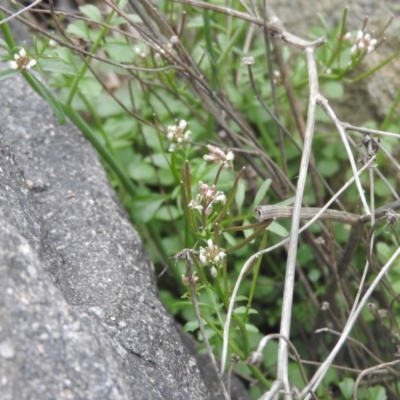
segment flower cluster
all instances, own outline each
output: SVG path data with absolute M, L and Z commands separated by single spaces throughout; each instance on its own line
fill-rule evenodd
M 225 194 L 221 191 L 217 191 L 215 185 L 209 186 L 201 181 L 199 181 L 199 193 L 197 194 L 195 199 L 190 201 L 188 207 L 193 209 L 202 210 L 205 206 L 205 211 L 206 215 L 210 215 L 212 211 L 212 205 L 219 202 L 224 203 L 226 199 Z
M 179 40 L 178 36 L 173 35 L 165 46 L 161 46 L 157 44 L 156 43 L 155 47 L 157 51 L 155 55 L 155 59 L 157 62 L 161 62 L 164 57 L 170 61 L 173 61 L 171 57 L 169 57 L 169 54 L 173 54 L 173 48 L 179 41 Z
M 21 48 L 21 49 L 18 54 L 14 54 L 14 60 L 10 62 L 10 68 L 15 70 L 17 69 L 21 69 L 22 71 L 26 71 L 30 70 L 30 68 L 36 65 L 36 61 L 35 59 L 31 59 L 28 57 L 24 48 Z
M 204 247 L 200 247 L 199 254 L 199 259 L 202 265 L 210 265 L 213 267 L 221 267 L 222 263 L 226 256 L 226 254 L 222 251 L 221 251 L 219 247 L 213 243 L 212 239 L 209 239 L 207 243 L 207 247 L 203 248 Z
M 174 152 L 177 147 L 177 146 L 183 142 L 188 140 L 191 134 L 191 130 L 187 130 L 188 124 L 185 120 L 181 120 L 178 125 L 176 125 L 168 126 L 168 131 L 167 136 L 168 138 L 171 142 L 169 149 L 170 152 Z
M 207 145 L 207 147 L 210 153 L 208 155 L 204 155 L 204 160 L 207 161 L 218 162 L 222 163 L 224 168 L 231 168 L 232 166 L 232 162 L 234 158 L 234 154 L 230 149 L 226 154 L 224 151 L 217 147 L 211 145 Z
M 351 54 L 355 54 L 359 52 L 360 51 L 365 51 L 366 53 L 370 53 L 375 50 L 377 43 L 377 39 L 371 38 L 370 34 L 365 32 L 361 30 L 360 29 L 357 33 L 355 43 L 352 47 L 351 50 Z M 344 40 L 349 40 L 351 35 L 352 34 L 348 31 L 344 37 Z

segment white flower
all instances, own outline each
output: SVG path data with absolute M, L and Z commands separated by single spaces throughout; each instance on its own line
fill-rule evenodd
M 377 40 L 371 37 L 370 33 L 365 33 L 361 30 L 360 29 L 357 33 L 356 37 L 356 41 L 355 43 L 350 50 L 351 54 L 355 54 L 359 51 L 364 51 L 362 52 L 370 53 L 375 50 L 375 48 L 377 44 Z
M 242 59 L 242 63 L 247 66 L 255 64 L 254 63 L 254 58 L 250 56 L 251 57 L 243 57 Z
M 343 36 L 343 40 L 346 41 L 348 41 L 350 39 L 351 35 L 351 34 L 352 33 L 348 32 Z
M 200 204 L 201 200 L 201 195 L 198 194 L 196 197 L 196 199 L 190 201 L 190 204 L 189 202 L 188 207 L 192 209 L 196 209 L 201 211 L 203 210 L 203 206 Z
M 21 48 L 21 49 L 18 54 L 14 54 L 14 61 L 10 61 L 10 68 L 16 70 L 16 69 L 20 69 L 24 71 L 28 71 L 29 70 L 34 66 L 36 65 L 36 61 L 35 59 L 31 59 L 28 57 L 24 48 Z
M 218 161 L 224 164 L 224 168 L 229 168 L 232 166 L 232 162 L 234 158 L 234 153 L 230 150 L 226 153 L 218 147 L 210 145 L 206 145 L 210 153 L 208 155 L 204 155 L 203 158 L 206 161 L 212 161 L 210 162 Z
M 181 144 L 183 142 L 188 140 L 191 134 L 190 130 L 186 130 L 188 126 L 188 122 L 184 120 L 180 120 L 179 125 L 176 125 L 168 126 L 167 131 L 167 138 L 172 142 L 169 148 L 169 151 L 172 152 L 176 149 L 177 145 Z
M 208 264 L 207 263 L 207 260 L 205 250 L 202 248 L 200 248 L 199 258 L 201 263 L 204 265 Z
M 195 199 L 190 201 L 188 207 L 192 209 L 196 209 L 202 211 L 205 207 L 205 215 L 210 215 L 212 212 L 212 205 L 219 202 L 223 204 L 226 200 L 225 194 L 221 191 L 217 191 L 215 185 L 209 186 L 201 181 L 199 181 L 199 193 L 197 194 Z
M 218 246 L 216 246 L 213 242 L 211 238 L 207 242 L 207 246 L 206 248 L 200 247 L 199 254 L 199 259 L 202 265 L 210 265 L 214 267 L 220 267 L 226 255 L 223 251 L 220 250 Z

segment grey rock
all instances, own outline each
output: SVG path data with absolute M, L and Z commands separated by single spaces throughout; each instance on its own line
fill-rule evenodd
M 2 400 L 13 399 L 213 399 L 204 384 L 195 359 L 188 351 L 177 332 L 174 323 L 158 300 L 152 266 L 139 238 L 129 222 L 107 181 L 105 173 L 89 143 L 72 126 L 58 127 L 47 105 L 34 94 L 18 75 L 0 84 L 2 117 L 0 131 L 0 365 L 0 390 Z
M 203 382 L 195 360 L 182 343 L 173 322 L 157 298 L 154 275 L 150 261 L 137 234 L 130 224 L 107 181 L 105 173 L 89 143 L 72 126 L 58 127 L 47 105 L 37 97 L 18 75 L 0 84 L 2 117 L 0 132 L 0 313 L 1 317 L 0 340 L 0 390 L 2 399 L 62 399 L 211 399 Z

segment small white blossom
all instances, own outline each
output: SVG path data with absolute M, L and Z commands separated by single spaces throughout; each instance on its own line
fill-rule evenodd
M 212 205 L 215 203 L 223 203 L 227 200 L 225 194 L 221 191 L 217 191 L 215 185 L 210 186 L 206 184 L 199 180 L 199 193 L 197 194 L 195 199 L 190 201 L 188 205 L 189 208 L 194 209 L 201 211 L 205 208 L 205 214 L 209 216 L 212 212 Z
M 200 247 L 199 254 L 199 259 L 202 265 L 210 265 L 214 267 L 220 267 L 226 255 L 223 251 L 220 250 L 218 246 L 215 245 L 211 239 L 209 239 L 207 243 L 208 244 L 206 248 Z
M 201 204 L 201 195 L 198 194 L 196 197 L 196 199 L 190 201 L 190 203 L 188 205 L 189 208 L 200 210 L 200 211 L 203 210 L 203 206 Z
M 167 133 L 167 138 L 172 142 L 169 148 L 169 151 L 172 152 L 176 149 L 177 146 L 183 142 L 188 140 L 191 134 L 191 130 L 186 130 L 188 126 L 188 125 L 187 121 L 183 120 L 181 120 L 178 125 L 176 125 L 168 126 Z
M 28 57 L 24 48 L 21 48 L 21 49 L 18 54 L 14 54 L 14 61 L 10 61 L 10 68 L 16 70 L 16 69 L 20 69 L 24 71 L 28 71 L 29 70 L 34 66 L 36 65 L 36 61 L 35 59 L 31 59 Z
M 179 40 L 178 36 L 174 35 L 170 38 L 170 43 L 173 45 L 179 42 Z
M 135 53 L 142 58 L 146 58 L 148 54 L 148 52 L 143 50 L 142 50 L 140 46 L 135 46 L 134 49 Z
M 371 36 L 369 33 L 365 33 L 361 30 L 359 30 L 356 35 L 356 38 L 355 43 L 350 50 L 351 54 L 355 54 L 360 51 L 368 53 L 370 53 L 375 50 L 375 48 L 378 42 L 376 38 L 371 38 Z M 351 35 L 346 34 L 344 38 L 347 40 L 350 36 Z
M 250 56 L 251 57 L 243 57 L 242 59 L 242 63 L 247 66 L 255 64 L 254 63 L 254 58 Z
M 217 191 L 215 185 L 209 186 L 201 181 L 199 181 L 199 189 L 200 193 L 204 198 L 206 202 L 206 203 L 210 203 L 225 202 L 226 198 L 225 194 L 221 191 Z
M 348 41 L 349 40 L 351 36 L 351 32 L 347 32 L 343 37 L 344 42 L 345 41 Z
M 224 168 L 229 168 L 232 166 L 232 162 L 234 158 L 234 153 L 230 150 L 226 153 L 218 147 L 210 145 L 206 145 L 210 153 L 208 155 L 204 155 L 203 157 L 205 161 L 209 161 L 213 162 L 218 161 L 224 164 Z

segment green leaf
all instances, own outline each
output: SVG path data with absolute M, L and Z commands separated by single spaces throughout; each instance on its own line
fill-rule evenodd
M 269 226 L 267 229 L 272 232 L 282 237 L 287 237 L 289 236 L 289 232 L 281 225 L 275 221 L 273 221 Z
M 318 164 L 318 169 L 323 176 L 326 177 L 330 177 L 332 176 L 339 171 L 340 167 L 339 163 L 336 160 L 332 159 L 323 159 L 325 160 L 321 160 Z
M 237 314 L 245 314 L 247 309 L 247 307 L 245 306 L 242 306 L 238 307 L 233 311 Z M 250 308 L 248 314 L 258 314 L 258 311 L 254 309 Z
M 102 85 L 96 79 L 89 77 L 85 77 L 81 79 L 80 80 L 78 86 L 82 94 L 96 98 L 101 94 L 102 90 Z
M 101 14 L 98 8 L 93 5 L 89 4 L 81 6 L 80 5 L 79 9 L 85 16 L 92 20 L 97 22 L 101 22 L 102 20 Z
M 67 27 L 66 32 L 69 34 L 74 35 L 79 38 L 82 38 L 88 41 L 91 41 L 91 36 L 90 31 L 87 25 L 84 21 L 75 21 Z
M 56 117 L 60 125 L 66 124 L 66 119 L 65 114 L 61 105 L 59 102 L 46 87 L 43 83 L 38 80 L 35 76 L 26 72 L 22 74 L 31 86 L 43 99 L 47 101 Z
M 145 196 L 138 196 L 132 200 L 130 210 L 132 218 L 138 223 L 145 223 L 151 220 L 154 216 L 156 212 L 161 206 L 165 200 L 166 200 L 167 196 L 153 195 L 147 195 Z
M 120 63 L 133 63 L 135 59 L 135 53 L 131 44 L 112 41 L 113 42 L 108 41 L 103 47 L 113 61 Z
M 248 332 L 257 333 L 259 332 L 259 330 L 256 326 L 249 324 L 245 324 L 246 329 Z
M 279 203 L 279 205 L 285 206 L 289 206 L 294 204 L 295 197 L 291 197 Z
M 1 71 L 0 72 L 0 81 L 1 81 L 15 74 L 20 72 L 19 70 L 9 69 Z
M 260 187 L 255 197 L 254 203 L 253 206 L 254 207 L 258 206 L 265 197 L 268 190 L 271 184 L 271 179 L 266 179 Z
M 189 321 L 184 325 L 183 330 L 185 332 L 192 332 L 196 331 L 199 327 L 199 325 L 197 321 Z
M 128 1 L 129 0 L 121 0 L 118 2 L 118 6 L 121 10 L 127 5 Z
M 78 72 L 70 63 L 66 63 L 60 59 L 40 59 L 39 64 L 40 68 L 48 72 L 52 72 L 62 74 L 69 76 L 77 76 Z
M 155 219 L 163 221 L 176 221 L 179 217 L 183 215 L 183 211 L 180 211 L 177 207 L 173 206 L 163 206 L 156 212 L 155 217 Z
M 381 386 L 375 386 L 368 389 L 368 400 L 387 400 L 387 396 L 385 388 Z
M 238 243 L 237 242 L 233 236 L 228 232 L 224 232 L 223 235 L 225 239 L 228 243 L 230 246 L 234 246 Z
M 2 47 L 6 49 L 8 49 L 8 47 L 7 43 L 4 39 L 0 38 L 0 47 Z
M 128 171 L 131 178 L 137 181 L 142 181 L 155 180 L 153 179 L 155 176 L 155 172 L 154 167 L 142 161 L 138 161 L 136 160 L 128 166 Z
M 236 193 L 235 196 L 236 205 L 237 205 L 239 211 L 241 210 L 245 197 L 246 187 L 243 181 L 241 180 L 239 180 Z
M 123 17 L 122 17 L 117 14 L 115 14 L 110 22 L 110 25 L 114 26 L 117 25 L 126 24 L 127 22 L 127 20 Z M 142 23 L 142 21 L 140 17 L 138 15 L 134 14 L 127 14 L 128 18 L 134 22 L 140 24 Z
M 353 379 L 349 378 L 345 378 L 342 382 L 339 383 L 339 387 L 342 394 L 345 399 L 352 399 L 352 396 L 355 384 Z

